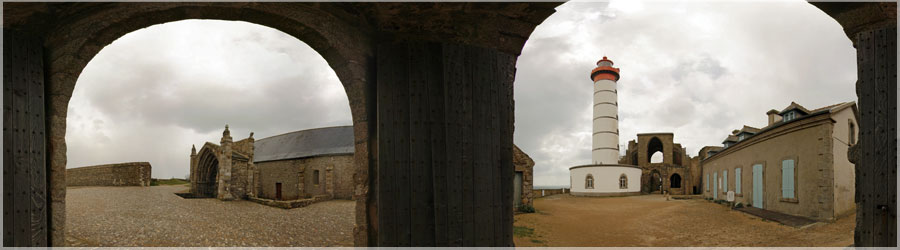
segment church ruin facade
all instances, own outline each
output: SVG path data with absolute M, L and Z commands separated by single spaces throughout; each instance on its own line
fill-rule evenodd
M 191 192 L 194 197 L 211 197 L 223 200 L 243 199 L 281 201 L 300 200 L 311 198 L 317 201 L 336 198 L 341 199 L 353 199 L 353 187 L 352 173 L 353 163 L 353 131 L 352 126 L 329 127 L 297 131 L 258 140 L 253 139 L 253 133 L 247 138 L 234 142 L 227 125 L 219 144 L 206 142 L 199 151 L 192 147 L 190 172 Z

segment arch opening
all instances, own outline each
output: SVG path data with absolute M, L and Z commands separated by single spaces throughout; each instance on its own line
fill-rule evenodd
M 281 200 L 275 193 L 283 188 L 285 194 L 294 194 L 289 203 L 307 198 L 333 205 L 329 213 L 339 215 L 340 220 L 335 221 L 336 231 L 312 236 L 321 238 L 319 242 L 298 238 L 283 238 L 276 242 L 262 240 L 267 235 L 279 231 L 303 230 L 305 226 L 286 228 L 272 227 L 261 231 L 242 228 L 253 224 L 248 221 L 223 226 L 246 232 L 247 245 L 319 246 L 336 242 L 343 246 L 352 246 L 356 240 L 354 233 L 356 211 L 353 199 L 357 180 L 368 183 L 367 177 L 353 178 L 359 166 L 368 166 L 368 162 L 357 163 L 352 155 L 323 156 L 321 160 L 278 159 L 292 164 L 286 168 L 322 169 L 322 183 L 315 179 L 316 186 L 307 185 L 306 191 L 315 195 L 301 196 L 303 175 L 285 168 L 285 174 L 275 174 L 279 167 L 254 167 L 253 144 L 254 131 L 261 140 L 298 130 L 352 124 L 352 105 L 360 100 L 353 101 L 341 80 L 348 72 L 337 72 L 317 47 L 307 44 L 296 36 L 271 27 L 250 22 L 188 19 L 143 26 L 119 25 L 142 28 L 122 35 L 97 51 L 80 69 L 68 106 L 67 127 L 68 155 L 63 155 L 71 168 L 83 165 L 83 159 L 115 161 L 125 158 L 151 162 L 153 179 L 179 179 L 197 182 L 190 196 L 182 196 L 184 190 L 162 184 L 141 195 L 160 192 L 178 193 L 181 197 L 232 199 L 258 199 Z M 118 221 L 84 224 L 88 219 L 69 217 L 65 224 L 71 228 L 83 228 L 87 225 L 101 226 L 110 231 L 124 224 Z M 83 211 L 84 190 L 68 191 L 68 210 Z M 205 209 L 176 205 L 168 212 L 202 218 L 210 215 L 195 212 Z M 92 135 L 84 129 L 106 130 L 107 145 L 86 144 Z M 184 147 L 205 141 L 213 146 L 205 145 L 189 162 Z M 146 234 L 127 244 L 134 245 L 157 241 L 163 235 Z M 351 128 L 342 133 L 349 145 L 357 145 L 358 131 Z M 87 236 L 75 235 L 86 240 L 108 245 L 109 237 L 102 235 Z M 215 246 L 207 242 L 178 242 L 176 246 Z M 137 221 L 154 212 L 130 213 L 125 217 Z M 232 142 L 231 133 L 221 134 L 221 126 L 226 124 L 237 131 Z M 92 121 L 97 124 L 116 124 L 116 127 L 87 127 L 81 125 Z M 336 161 L 340 172 L 326 170 L 328 160 Z M 117 157 L 92 157 L 94 152 L 104 152 Z M 284 221 L 300 221 L 298 216 L 281 216 Z M 226 142 L 233 145 L 233 151 L 223 149 Z M 264 195 L 266 189 L 273 189 L 271 197 Z M 305 178 L 313 182 L 312 169 Z M 179 227 L 175 221 L 164 222 L 173 227 Z M 118 203 L 115 194 L 106 200 Z M 296 93 L 311 93 L 298 99 Z M 141 202 L 152 202 L 152 197 L 146 198 Z M 281 176 L 290 181 L 272 179 Z M 223 221 L 212 217 L 205 220 Z M 187 171 L 194 162 L 196 168 Z M 335 59 L 333 51 L 327 55 Z M 224 201 L 223 206 L 234 205 Z M 235 195 L 223 198 L 226 193 Z M 109 39 L 102 36 L 96 40 Z
M 660 139 L 656 137 L 652 137 L 648 143 L 647 150 L 647 156 L 649 157 L 648 162 L 651 163 L 660 163 L 664 162 L 664 153 L 663 145 Z
M 679 174 L 675 173 L 670 177 L 670 188 L 681 188 L 682 180 L 681 176 Z
M 217 194 L 217 178 L 219 170 L 217 157 L 212 151 L 207 148 L 205 148 L 201 151 L 198 165 L 199 169 L 197 193 L 197 197 L 202 197 L 215 198 Z

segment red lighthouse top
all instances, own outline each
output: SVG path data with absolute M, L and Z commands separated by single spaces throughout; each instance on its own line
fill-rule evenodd
M 613 62 L 605 56 L 597 62 L 597 67 L 592 70 L 591 75 L 591 79 L 595 82 L 601 80 L 609 80 L 616 81 L 620 78 L 619 73 L 619 69 L 612 67 Z

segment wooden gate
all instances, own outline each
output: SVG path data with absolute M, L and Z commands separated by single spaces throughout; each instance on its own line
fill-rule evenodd
M 3 168 L 4 172 L 3 189 L 4 193 L 3 206 L 3 246 L 8 247 L 20 246 L 34 247 L 47 246 L 49 236 L 47 184 L 48 173 L 45 152 L 45 104 L 44 97 L 43 50 L 39 40 L 22 34 L 4 30 L 4 46 L 3 63 L 4 67 L 3 84 L 4 88 L 3 95 L 3 123 L 4 148 Z
M 400 42 L 380 45 L 377 51 L 377 198 L 378 246 L 512 246 L 513 181 L 514 173 L 512 159 L 512 82 L 514 75 L 515 56 L 489 49 L 445 43 L 413 43 Z

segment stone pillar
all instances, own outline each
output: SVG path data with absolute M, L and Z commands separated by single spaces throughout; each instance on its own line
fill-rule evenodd
M 233 200 L 234 196 L 230 193 L 232 158 L 233 151 L 232 146 L 233 142 L 227 124 L 220 142 L 221 146 L 219 160 L 219 166 L 217 198 L 221 200 Z
M 198 158 L 196 150 L 195 145 L 192 145 L 192 149 L 190 157 L 189 181 L 190 183 L 190 193 L 195 194 L 195 196 L 199 192 L 196 187 L 197 187 L 197 177 L 196 170 L 198 163 Z
M 300 170 L 298 178 L 298 194 L 300 198 L 300 199 L 305 198 L 309 197 L 308 196 L 305 192 L 305 181 L 304 174 L 305 166 L 304 166 L 300 168 Z
M 886 247 L 897 246 L 897 217 L 896 196 L 897 142 L 897 66 L 896 62 L 897 54 L 896 32 L 897 22 L 896 2 L 870 3 L 821 3 L 811 3 L 825 12 L 839 22 L 857 50 L 857 58 L 858 80 L 856 84 L 859 116 L 859 138 L 857 146 L 852 151 L 858 151 L 855 167 L 856 171 L 856 182 L 857 223 L 854 234 L 854 245 L 858 247 Z
M 383 43 L 377 47 L 376 77 L 377 81 L 377 164 L 375 192 L 377 197 L 377 246 L 385 247 L 402 246 L 512 246 L 513 202 L 513 181 L 514 175 L 512 158 L 513 106 L 512 86 L 516 56 L 491 49 L 444 42 L 402 42 Z
M 329 198 L 333 198 L 334 196 L 334 185 L 333 170 L 333 166 L 328 166 L 326 169 L 325 177 L 326 193 L 329 197 Z

